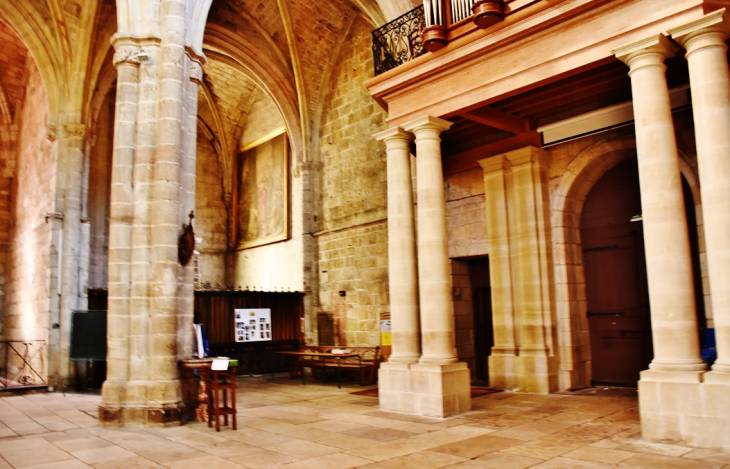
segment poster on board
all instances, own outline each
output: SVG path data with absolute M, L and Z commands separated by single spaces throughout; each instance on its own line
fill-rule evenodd
M 235 336 L 236 342 L 249 342 L 268 341 L 272 340 L 271 315 L 271 310 L 267 308 L 263 309 L 235 309 Z

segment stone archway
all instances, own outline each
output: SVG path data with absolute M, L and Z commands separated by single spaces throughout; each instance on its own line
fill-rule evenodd
M 580 234 L 580 219 L 586 197 L 599 179 L 608 171 L 620 163 L 636 156 L 636 144 L 633 137 L 614 140 L 606 140 L 599 142 L 580 153 L 571 163 L 551 195 L 551 208 L 554 263 L 556 283 L 556 306 L 559 325 L 558 340 L 561 351 L 570 351 L 561 355 L 561 366 L 560 385 L 562 389 L 585 387 L 590 385 L 591 373 L 590 339 L 586 315 L 587 309 L 585 276 Z M 701 203 L 697 176 L 688 156 L 680 152 L 680 170 L 693 196 L 695 213 L 701 213 Z M 703 237 L 702 224 L 697 224 L 699 238 Z M 703 271 L 703 279 L 707 274 Z

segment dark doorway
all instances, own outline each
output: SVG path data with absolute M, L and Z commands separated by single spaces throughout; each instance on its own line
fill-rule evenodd
M 642 214 L 637 163 L 634 158 L 620 164 L 606 173 L 595 185 L 586 199 L 581 219 L 581 232 L 586 282 L 587 306 L 591 348 L 593 384 L 635 386 L 641 371 L 647 369 L 653 356 L 642 222 L 636 217 Z
M 489 258 L 479 258 L 468 261 L 472 293 L 475 359 L 475 368 L 472 374 L 473 378 L 488 385 L 489 380 L 488 357 L 494 344 L 490 279 L 489 274 Z

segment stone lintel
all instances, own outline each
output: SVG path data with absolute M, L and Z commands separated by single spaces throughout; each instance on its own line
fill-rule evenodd
M 696 20 L 679 27 L 673 28 L 667 31 L 667 35 L 680 44 L 684 46 L 689 41 L 698 34 L 713 32 L 718 32 L 727 36 L 730 32 L 730 27 L 726 19 L 726 9 L 723 8 L 706 15 Z
M 663 34 L 658 34 L 620 47 L 612 51 L 618 60 L 620 60 L 631 67 L 630 63 L 635 57 L 650 53 L 660 53 L 666 58 L 673 56 L 680 48 Z
M 409 132 L 423 128 L 430 128 L 435 130 L 444 131 L 450 128 L 453 124 L 452 122 L 432 116 L 427 115 L 405 123 L 402 127 L 404 130 Z

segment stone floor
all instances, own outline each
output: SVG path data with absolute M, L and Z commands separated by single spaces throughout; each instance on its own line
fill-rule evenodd
M 592 391 L 569 395 L 543 395 L 496 393 L 474 398 L 472 413 L 449 419 L 419 418 L 379 411 L 377 398 L 349 394 L 361 387 L 311 382 L 304 385 L 281 375 L 272 381 L 272 377 L 238 378 L 239 430 L 224 428 L 218 433 L 203 424 L 193 423 L 181 427 L 120 429 L 98 427 L 95 415 L 100 396 L 72 394 L 0 394 L 0 467 L 66 468 L 235 468 L 290 468 L 337 469 L 359 467 L 375 469 L 394 468 L 598 468 L 621 467 L 658 468 L 730 468 L 730 453 L 642 441 L 639 437 L 636 397 L 628 393 Z

